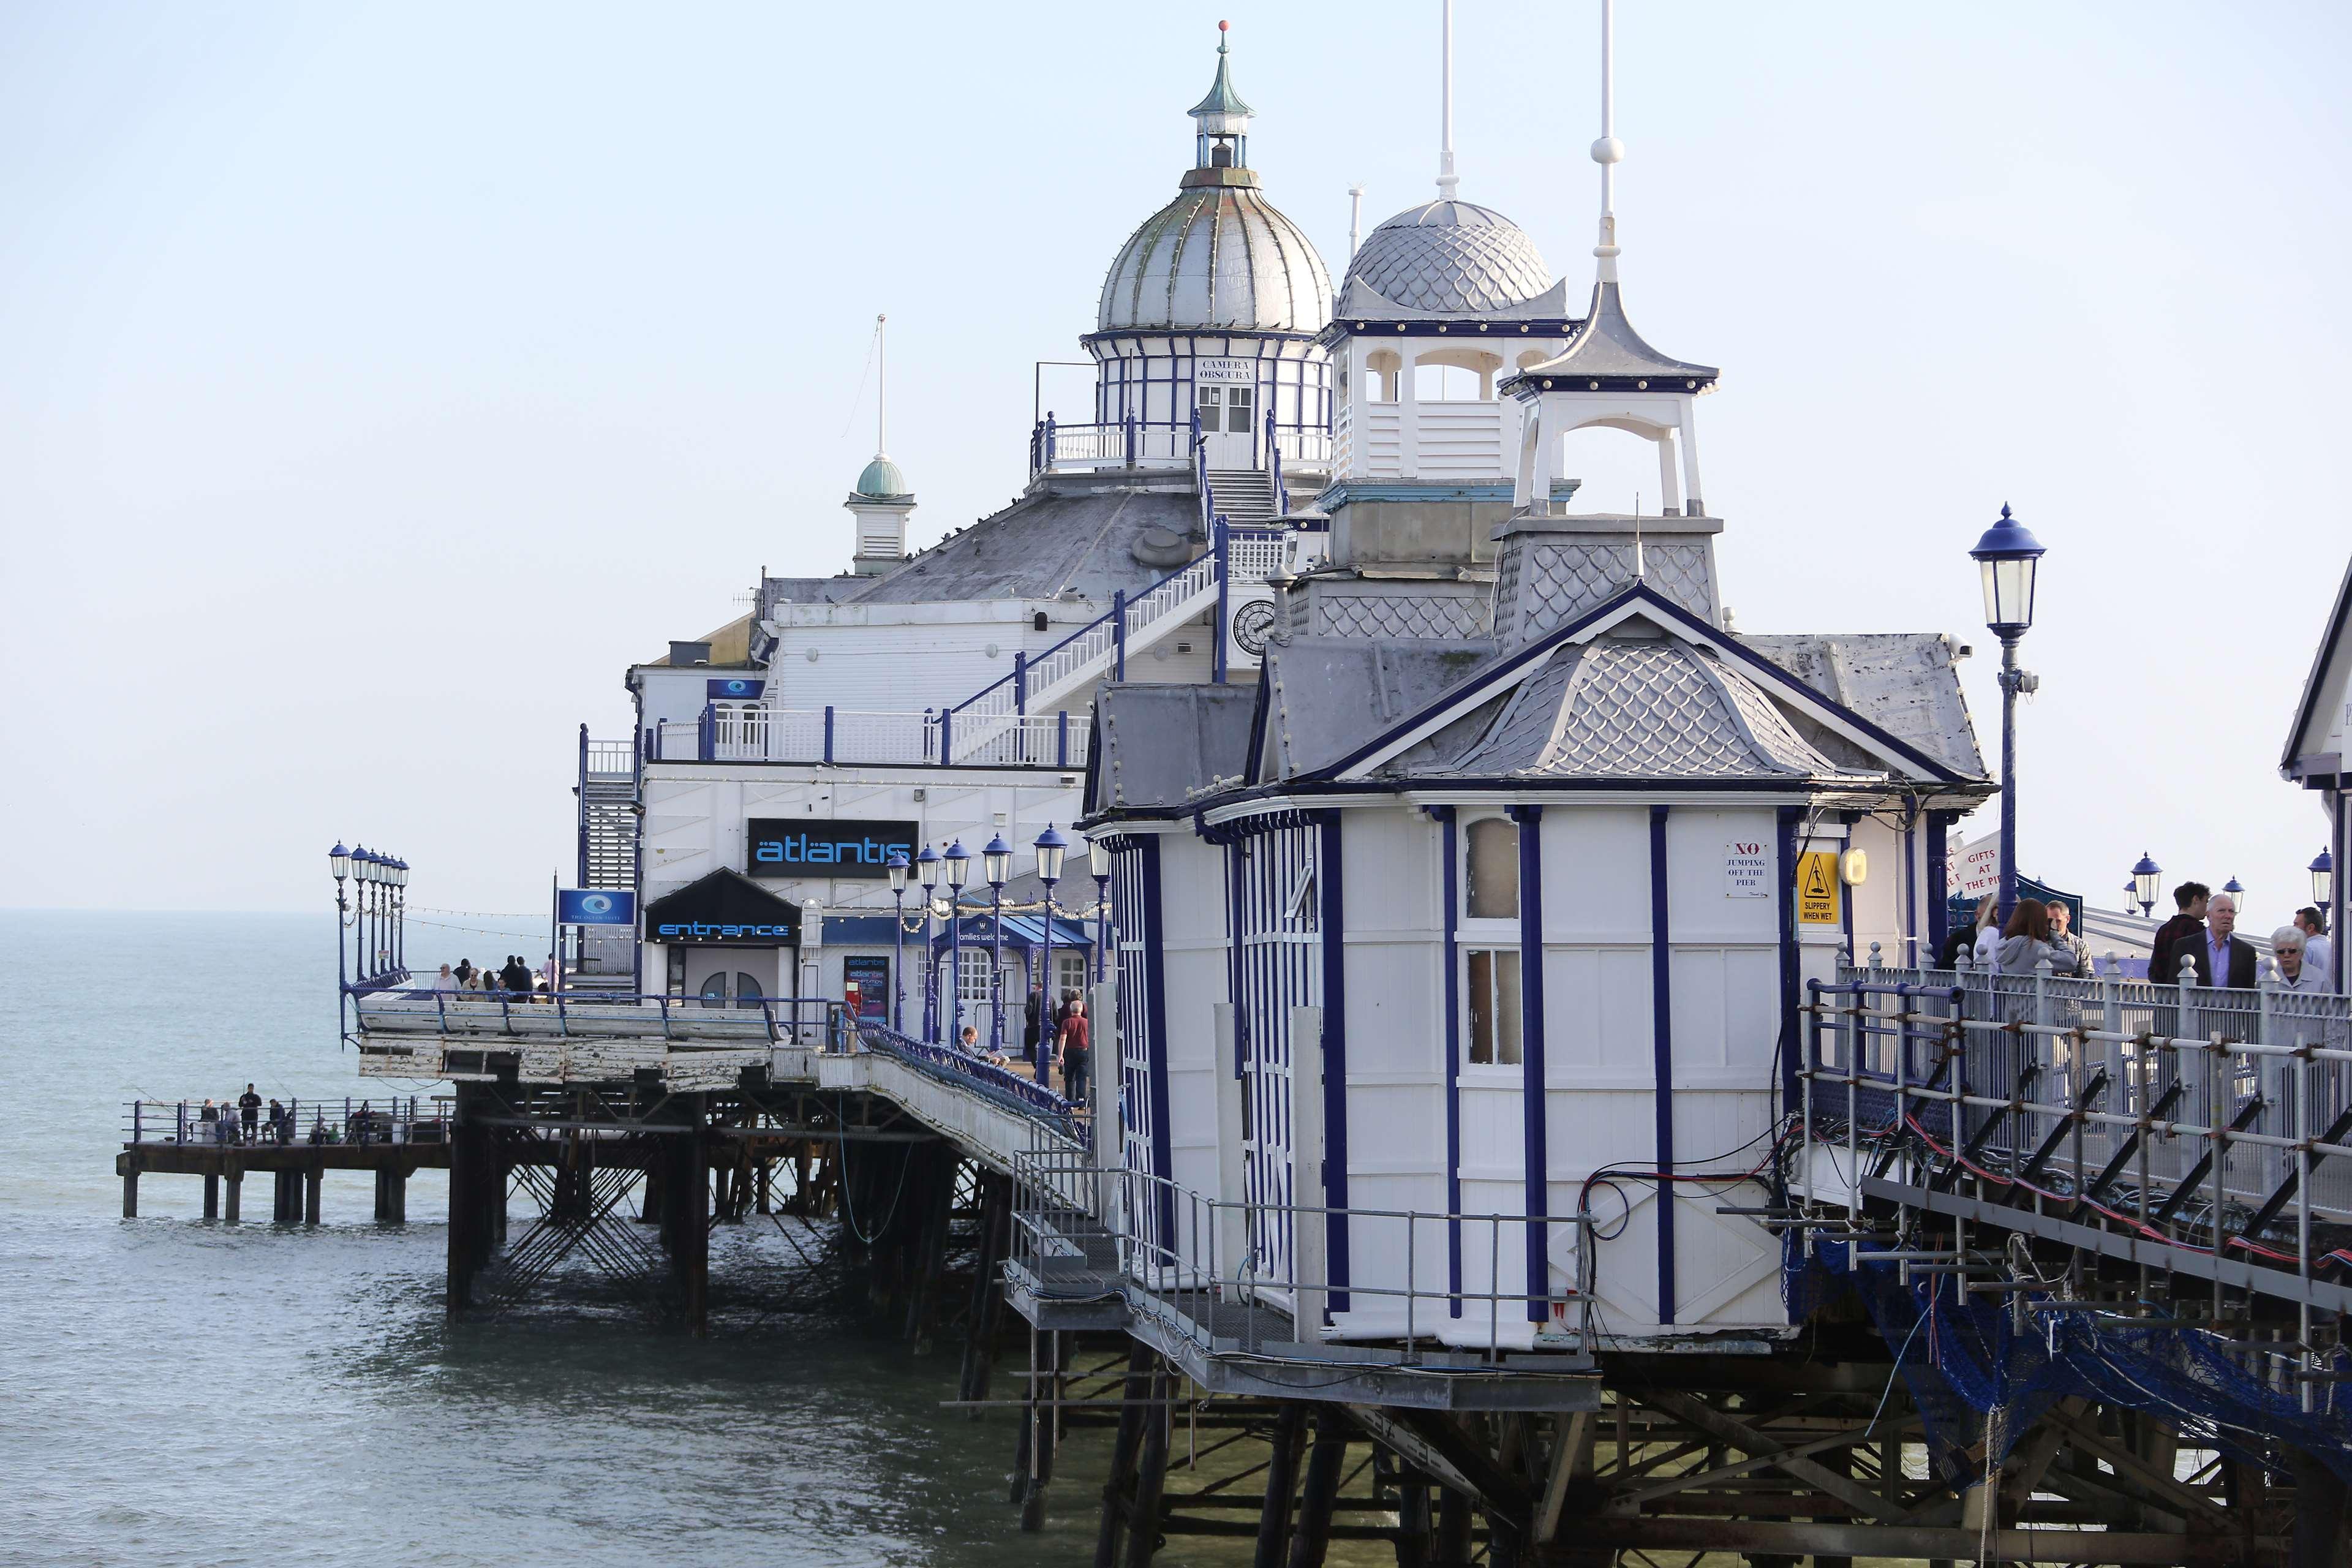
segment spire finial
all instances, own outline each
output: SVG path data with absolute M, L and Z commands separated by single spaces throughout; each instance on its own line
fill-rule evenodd
M 1349 255 L 1351 260 L 1360 247 L 1361 205 L 1367 187 L 1360 184 L 1347 187 L 1350 201 L 1350 220 L 1349 247 Z
M 1218 53 L 1223 54 L 1227 52 L 1227 36 L 1230 25 L 1226 19 L 1220 19 L 1218 26 L 1220 36 Z
M 1442 0 L 1441 47 L 1441 160 L 1436 183 L 1441 200 L 1454 201 L 1458 182 L 1455 171 L 1453 143 L 1452 83 L 1452 0 Z
M 1602 134 L 1592 144 L 1590 154 L 1601 169 L 1601 211 L 1599 222 L 1599 238 L 1593 253 L 1599 261 L 1598 277 L 1602 283 L 1617 281 L 1616 258 L 1621 252 L 1616 241 L 1613 208 L 1613 167 L 1624 158 L 1624 145 L 1613 135 L 1613 0 L 1601 0 L 1601 100 Z
M 876 320 L 876 352 L 877 391 L 877 458 L 887 456 L 887 348 L 885 331 L 887 315 L 878 313 Z

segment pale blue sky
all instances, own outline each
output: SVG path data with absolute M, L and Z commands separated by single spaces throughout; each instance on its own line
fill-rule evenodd
M 1021 486 L 1034 360 L 1074 357 L 1109 257 L 1173 188 L 1223 15 L 1267 192 L 1342 267 L 1349 183 L 1369 184 L 1368 223 L 1424 196 L 1435 165 L 1435 4 L 697 7 L 16 5 L 0 10 L 0 521 L 5 542 L 0 904 L 302 909 L 327 896 L 320 852 L 339 835 L 404 852 L 424 904 L 530 911 L 568 855 L 574 727 L 625 733 L 623 666 L 729 620 L 759 569 L 824 574 L 847 561 L 844 493 L 871 448 L 870 390 L 854 405 L 873 313 L 892 316 L 892 437 L 928 539 L 1001 504 Z M 1725 367 L 1701 426 L 1728 598 L 1747 630 L 1948 629 L 1982 650 L 1966 672 L 1989 752 L 1999 719 L 1967 547 L 2008 500 L 2050 545 L 2021 802 L 2025 868 L 2108 902 L 2143 847 L 2175 873 L 2247 880 L 2265 930 L 2302 900 L 2321 820 L 2273 772 L 2285 725 L 2352 539 L 2335 470 L 2345 425 L 2347 17 L 2339 6 L 1626 4 L 1618 20 L 1622 265 L 1633 319 L 1664 352 Z M 1457 142 L 1465 196 L 1503 208 L 1580 288 L 1591 273 L 1595 7 L 1465 0 L 1457 8 Z M 1595 450 L 1588 495 L 1623 505 L 1654 465 Z

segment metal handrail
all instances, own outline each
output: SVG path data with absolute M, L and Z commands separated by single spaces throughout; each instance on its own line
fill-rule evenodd
M 417 1142 L 415 1129 L 427 1128 L 438 1135 L 447 1118 L 440 1098 L 408 1096 L 341 1097 L 338 1111 L 335 1100 L 290 1097 L 282 1102 L 284 1135 L 267 1118 L 267 1106 L 257 1115 L 253 1138 L 245 1137 L 241 1109 L 233 1101 L 216 1104 L 217 1116 L 211 1122 L 203 1120 L 201 1101 L 142 1100 L 124 1102 L 123 1127 L 126 1145 L 150 1144 L 215 1145 L 246 1148 L 290 1146 L 322 1142 L 346 1142 L 345 1133 L 357 1135 L 364 1121 L 368 1141 Z M 229 1135 L 219 1135 L 224 1123 Z
M 757 1012 L 770 1043 L 833 1046 L 846 1037 L 846 1005 L 836 998 L 777 996 L 718 1000 L 679 993 L 534 992 L 521 1011 L 525 1022 L 542 1017 L 554 1024 L 553 1036 L 569 1037 L 575 1020 L 612 1021 L 625 1009 L 650 1011 L 646 1030 L 675 1039 L 682 1027 L 689 1039 L 696 1013 L 714 1014 L 713 1022 L 743 1022 L 745 1015 Z M 375 1019 L 432 1020 L 433 1029 L 414 1031 L 451 1037 L 478 1032 L 462 1026 L 497 1021 L 503 1035 L 517 1036 L 514 1004 L 525 1000 L 520 993 L 479 993 L 409 987 L 374 989 L 359 997 L 362 1031 Z M 450 1007 L 498 1003 L 499 1014 L 451 1014 Z M 431 1008 L 385 1006 L 386 1002 L 431 1003 Z M 671 1016 L 673 1007 L 684 1016 L 680 1020 Z
M 934 1077 L 945 1078 L 1045 1125 L 1082 1147 L 1087 1134 L 1076 1105 L 1042 1084 L 951 1047 L 928 1044 L 871 1020 L 856 1020 L 854 1026 L 858 1042 L 868 1050 L 894 1057 Z

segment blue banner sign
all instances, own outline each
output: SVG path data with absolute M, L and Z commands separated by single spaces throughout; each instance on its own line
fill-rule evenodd
M 757 700 L 764 693 L 764 679 L 733 678 L 710 678 L 706 681 L 706 694 L 708 700 Z
M 635 927 L 636 916 L 635 893 L 631 890 L 562 889 L 558 893 L 558 920 L 561 924 Z
M 911 862 L 920 847 L 917 823 L 898 820 L 788 818 L 749 820 L 747 868 L 752 877 L 793 878 L 883 879 L 887 876 L 887 860 L 893 852 L 904 854 Z

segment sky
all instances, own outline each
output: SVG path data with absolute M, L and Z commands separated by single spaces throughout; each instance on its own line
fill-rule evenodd
M 1266 193 L 1340 269 L 1351 183 L 1368 185 L 1366 226 L 1431 194 L 1437 135 L 1437 3 L 1173 3 L 1148 6 L 18 4 L 0 8 L 0 906 L 302 910 L 331 896 L 322 853 L 339 837 L 404 855 L 420 906 L 528 913 L 571 854 L 578 727 L 625 736 L 625 667 L 735 618 L 759 574 L 830 574 L 851 552 L 844 496 L 873 447 L 872 318 L 889 313 L 889 447 L 917 491 L 919 543 L 999 508 L 1021 488 L 1039 362 L 1076 358 L 1108 260 L 1175 188 L 1224 16 Z M 2143 850 L 2176 877 L 2248 885 L 2247 924 L 2267 930 L 2305 900 L 2323 818 L 2275 767 L 2352 536 L 2331 463 L 2347 423 L 2347 113 L 2352 15 L 2338 5 L 1626 4 L 1618 16 L 1618 214 L 1628 310 L 1661 351 L 1724 368 L 1699 425 L 1726 599 L 1747 631 L 1945 631 L 1977 648 L 1963 675 L 1989 762 L 1998 763 L 1997 657 L 1966 550 L 2009 502 L 2050 549 L 2025 662 L 2043 681 L 2019 715 L 2021 867 L 2110 907 Z M 1581 291 L 1597 205 L 1597 6 L 1589 0 L 1461 0 L 1455 45 L 1460 194 L 1509 214 Z M 1575 450 L 1590 501 L 1630 506 L 1655 462 L 1601 438 Z

